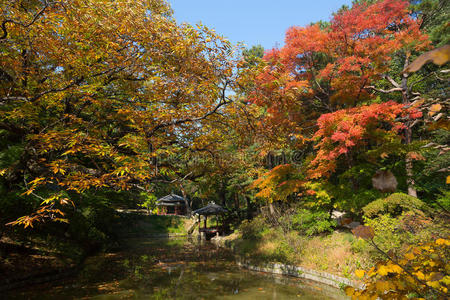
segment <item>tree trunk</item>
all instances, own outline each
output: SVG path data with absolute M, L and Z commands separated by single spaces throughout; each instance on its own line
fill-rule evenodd
M 226 207 L 226 194 L 225 185 L 222 181 L 221 183 L 219 193 L 219 198 L 221 201 L 221 205 L 224 207 Z
M 191 208 L 187 199 L 186 193 L 182 184 L 180 182 L 180 189 L 182 193 L 183 198 L 185 203 L 186 210 L 186 214 L 190 217 L 192 213 L 192 212 Z
M 247 220 L 251 220 L 252 218 L 252 208 L 251 201 L 250 197 L 246 196 L 245 196 L 247 207 Z
M 408 190 L 408 195 L 412 196 L 417 198 L 417 192 L 415 186 L 415 182 L 413 178 L 413 162 L 411 158 L 407 155 L 405 159 L 407 184 Z M 406 105 L 410 105 L 410 92 L 408 86 L 408 77 L 409 77 L 408 73 L 404 73 L 402 79 L 401 85 L 403 102 Z M 405 125 L 406 125 L 405 134 L 405 144 L 408 145 L 412 142 L 412 127 L 411 129 L 412 121 L 408 120 Z M 409 59 L 410 53 L 406 52 L 405 62 L 404 65 L 404 70 L 409 64 Z

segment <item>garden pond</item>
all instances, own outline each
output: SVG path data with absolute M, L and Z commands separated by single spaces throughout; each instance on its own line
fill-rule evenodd
M 101 254 L 87 259 L 81 271 L 74 277 L 49 283 L 32 286 L 11 291 L 4 295 L 9 299 L 312 299 L 347 299 L 342 291 L 328 286 L 301 279 L 249 271 L 238 267 L 231 252 L 204 241 L 190 240 L 186 238 L 158 239 L 137 238 L 126 240 L 127 246 L 120 250 L 114 252 Z

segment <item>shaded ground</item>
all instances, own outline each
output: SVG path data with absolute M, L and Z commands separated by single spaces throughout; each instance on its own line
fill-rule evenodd
M 0 285 L 7 283 L 34 277 L 39 275 L 53 273 L 63 269 L 73 267 L 74 265 L 73 261 L 64 259 L 57 253 L 52 251 L 44 245 L 40 245 L 36 244 L 32 245 L 22 245 L 7 237 L 3 237 L 0 241 L 0 247 L 2 251 L 2 258 L 0 261 Z

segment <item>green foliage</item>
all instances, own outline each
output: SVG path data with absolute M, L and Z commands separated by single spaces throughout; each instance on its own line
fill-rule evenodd
M 278 243 L 276 248 L 274 250 L 273 254 L 272 254 L 268 257 L 273 261 L 285 263 L 293 262 L 295 254 L 295 250 L 292 247 L 287 241 L 283 240 Z
M 446 183 L 446 177 L 449 173 L 444 171 L 450 167 L 450 151 L 442 151 L 442 149 L 436 149 L 432 147 L 422 149 L 421 153 L 426 160 L 415 162 L 415 178 L 417 189 L 420 193 L 420 198 L 429 205 L 435 206 L 436 195 L 441 194 L 441 191 L 448 189 L 448 185 Z M 430 141 L 438 145 L 445 145 L 450 143 L 450 131 L 441 129 L 429 133 L 424 130 L 420 135 L 426 135 Z
M 113 227 L 114 222 L 117 222 L 116 213 L 113 209 L 106 206 L 96 205 L 98 206 L 90 206 L 78 208 L 77 210 L 70 214 L 71 221 L 68 225 L 65 233 L 68 237 L 71 240 L 76 244 L 81 246 L 84 252 L 90 254 L 95 251 L 99 250 L 114 239 L 115 235 L 113 231 Z
M 314 212 L 306 209 L 301 209 L 294 215 L 292 217 L 293 228 L 302 234 L 310 236 L 322 233 L 332 232 L 337 223 L 333 220 L 331 220 L 329 213 L 324 211 L 318 211 Z
M 244 59 L 248 67 L 249 66 L 255 66 L 261 63 L 262 59 L 264 55 L 264 47 L 260 45 L 256 45 L 248 49 L 244 49 L 242 53 Z
M 308 206 L 313 209 L 330 209 L 335 199 L 334 190 L 335 192 L 335 187 L 331 184 L 327 182 L 308 182 L 303 186 L 309 190 L 304 197 L 306 201 Z
M 241 224 L 239 228 L 240 231 L 243 239 L 253 240 L 257 240 L 261 238 L 263 235 L 264 231 L 268 229 L 268 227 L 265 221 L 262 217 L 257 217 L 252 220 L 244 220 Z
M 143 201 L 139 206 L 144 208 L 148 210 L 149 213 L 155 213 L 157 208 L 156 206 L 156 202 L 157 198 L 154 194 L 148 193 L 144 193 L 144 192 L 140 194 L 142 196 L 144 200 Z
M 450 211 L 450 190 L 443 190 L 441 196 L 438 197 L 436 201 L 439 205 L 441 207 L 447 210 L 448 211 Z
M 372 202 L 364 207 L 363 210 L 365 216 L 371 218 L 388 214 L 391 216 L 400 216 L 403 212 L 412 211 L 418 211 L 426 209 L 425 203 L 415 197 L 410 196 L 406 194 L 400 193 L 394 193 L 387 197 Z
M 410 8 L 414 14 L 418 17 L 422 19 L 422 26 L 429 35 L 431 39 L 436 46 L 440 46 L 445 45 L 450 43 L 450 28 L 448 25 L 448 21 L 450 17 L 450 2 L 445 0 L 410 0 L 411 4 Z
M 401 229 L 401 218 L 396 217 L 392 217 L 388 214 L 371 219 L 364 218 L 366 225 L 374 229 L 375 235 L 374 240 L 380 248 L 386 251 L 397 249 L 405 242 L 408 240 L 409 235 Z

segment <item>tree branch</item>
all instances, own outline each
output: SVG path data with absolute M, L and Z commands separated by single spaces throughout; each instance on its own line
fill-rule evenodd
M 374 86 L 367 86 L 363 88 L 365 89 L 369 89 L 379 92 L 384 93 L 386 94 L 395 92 L 400 91 L 401 93 L 402 89 L 402 88 L 399 87 L 393 88 L 389 90 L 385 90 L 377 88 Z
M 231 101 L 226 99 L 225 93 L 228 83 L 226 81 L 222 91 L 222 95 L 220 100 L 218 104 L 210 111 L 206 113 L 202 116 L 194 118 L 188 118 L 170 121 L 170 122 L 163 123 L 156 126 L 147 134 L 147 138 L 151 137 L 152 136 L 159 130 L 165 127 L 166 127 L 183 124 L 183 123 L 194 122 L 200 121 L 217 112 L 219 108 L 226 104 L 230 103 Z
M 8 32 L 6 26 L 9 23 L 15 24 L 21 26 L 25 28 L 29 27 L 35 23 L 41 15 L 42 15 L 49 5 L 49 4 L 46 0 L 44 6 L 33 18 L 28 24 L 24 24 L 20 22 L 15 21 L 11 19 L 4 20 L 1 24 L 1 26 L 0 26 L 3 32 L 2 36 L 0 36 L 0 40 L 3 40 L 7 38 L 8 34 Z
M 390 82 L 393 86 L 397 88 L 401 88 L 400 84 L 399 84 L 392 78 L 390 76 L 385 74 L 385 75 L 382 76 L 382 77 Z

